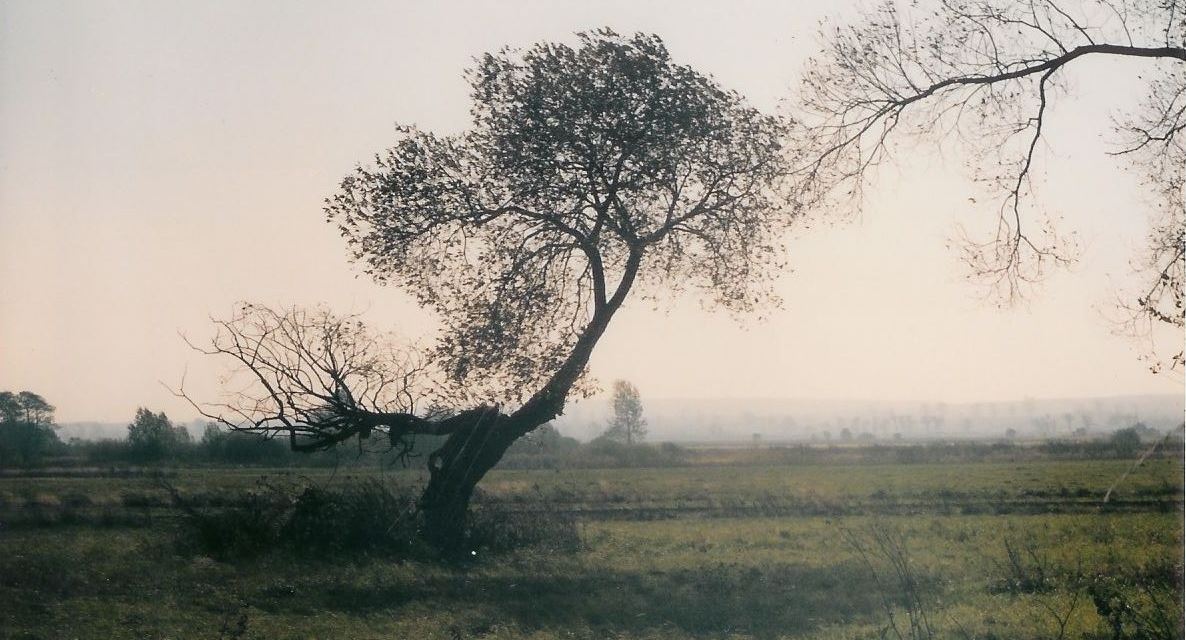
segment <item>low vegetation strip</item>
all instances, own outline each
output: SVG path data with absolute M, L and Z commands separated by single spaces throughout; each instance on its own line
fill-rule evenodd
M 693 638 L 829 639 L 895 637 L 889 624 L 928 620 L 933 637 L 1046 638 L 1164 638 L 1157 630 L 1181 627 L 1183 461 L 1172 456 L 1147 461 L 1121 483 L 1106 504 L 1102 497 L 1132 462 L 1114 459 L 888 464 L 759 464 L 750 464 L 709 464 L 645 468 L 497 470 L 484 481 L 466 540 L 473 552 L 466 563 L 443 563 L 417 542 L 410 502 L 424 478 L 416 473 L 359 469 L 174 468 L 155 472 L 107 471 L 0 477 L 0 637 L 34 638 L 392 638 L 524 640 L 559 637 L 670 640 Z
M 492 504 L 511 511 L 561 513 L 584 519 L 648 520 L 688 517 L 756 517 L 958 514 L 1013 514 L 1123 512 L 1174 512 L 1183 502 L 1181 460 L 1166 458 L 1148 461 L 1107 496 L 1107 491 L 1130 463 L 1115 460 L 913 465 L 755 466 L 597 470 L 532 471 L 506 470 L 493 473 L 475 498 L 477 504 Z M 278 469 L 265 474 L 253 469 L 175 469 L 150 472 L 0 478 L 0 523 L 8 527 L 86 524 L 144 526 L 179 515 L 172 490 L 193 506 L 204 508 L 252 507 L 273 486 L 332 488 L 377 482 L 402 500 L 411 501 L 423 480 L 422 475 L 404 472 L 335 473 L 319 471 L 295 473 Z

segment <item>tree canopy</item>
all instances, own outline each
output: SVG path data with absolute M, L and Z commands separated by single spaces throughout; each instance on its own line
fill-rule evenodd
M 11 464 L 28 464 L 36 462 L 62 444 L 55 432 L 56 427 L 53 416 L 55 408 L 39 394 L 28 391 L 14 392 L 0 390 L 0 466 Z
M 156 414 L 142 407 L 137 409 L 133 422 L 127 426 L 127 438 L 129 446 L 134 456 L 141 461 L 153 461 L 162 459 L 182 446 L 191 443 L 192 437 L 184 426 L 175 424 L 162 412 Z
M 618 308 L 636 283 L 657 294 L 665 287 L 698 287 L 726 308 L 749 309 L 769 292 L 763 287 L 778 265 L 777 236 L 786 222 L 772 187 L 785 170 L 781 121 L 746 106 L 740 97 L 686 66 L 673 63 L 658 36 L 621 36 L 607 30 L 580 34 L 578 47 L 554 43 L 484 55 L 467 74 L 471 87 L 473 127 L 458 136 L 440 136 L 406 127 L 393 147 L 343 181 L 340 192 L 328 201 L 327 211 L 370 274 L 412 292 L 423 305 L 436 311 L 445 328 L 435 354 L 451 378 L 482 399 L 519 400 L 563 368 L 586 329 Z

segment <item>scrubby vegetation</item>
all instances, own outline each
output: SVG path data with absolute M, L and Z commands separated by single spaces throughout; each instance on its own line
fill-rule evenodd
M 1146 462 L 1102 501 L 1108 489 L 1132 465 L 1130 460 L 1051 460 L 1032 446 L 1019 459 L 970 462 L 843 462 L 840 448 L 813 464 L 785 464 L 776 450 L 686 450 L 679 466 L 494 470 L 477 497 L 465 561 L 443 560 L 413 539 L 417 521 L 409 503 L 425 477 L 407 470 L 206 468 L 51 474 L 0 478 L 0 600 L 0 636 L 28 638 L 444 638 L 894 638 L 893 623 L 904 637 L 968 638 L 1163 638 L 1182 625 L 1182 459 L 1172 450 Z
M 34 424 L 48 443 L 0 469 L 0 600 L 0 637 L 37 638 L 553 638 L 1085 638 L 1099 640 L 1179 638 L 1182 630 L 1182 450 L 1179 440 L 1137 425 L 1104 439 L 1027 442 L 838 443 L 709 448 L 604 437 L 582 444 L 547 425 L 515 443 L 480 487 L 458 557 L 425 544 L 417 501 L 427 474 L 399 465 L 380 448 L 295 455 L 280 441 L 210 427 L 196 440 L 162 413 L 138 410 L 124 440 L 61 443 L 53 430 L 52 407 L 11 393 L 2 428 Z M 408 454 L 418 457 L 440 445 L 427 435 Z

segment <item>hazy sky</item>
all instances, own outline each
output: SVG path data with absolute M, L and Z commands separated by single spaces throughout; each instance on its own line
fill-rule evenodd
M 431 330 L 433 320 L 410 305 L 397 289 L 374 286 L 347 262 L 345 247 L 320 210 L 342 176 L 393 141 L 395 123 L 414 123 L 427 130 L 455 131 L 467 126 L 468 92 L 461 74 L 475 55 L 507 45 L 524 45 L 602 26 L 662 35 L 676 59 L 693 65 L 770 111 L 791 93 L 800 64 L 817 47 L 816 22 L 845 9 L 824 2 L 476 2 L 472 3 L 56 2 L 0 2 L 0 389 L 39 391 L 58 407 L 58 420 L 128 421 L 140 404 L 185 419 L 193 414 L 161 385 L 181 380 L 199 397 L 215 393 L 219 367 L 188 350 L 178 332 L 199 340 L 210 335 L 209 315 L 226 315 L 238 299 L 280 304 L 325 302 L 340 310 L 365 310 L 369 321 L 414 337 Z M 1041 201 L 1081 235 L 1085 250 L 1081 265 L 1052 279 L 1028 306 L 1002 311 L 982 301 L 946 244 L 956 222 L 983 229 L 993 215 L 992 207 L 972 205 L 966 170 L 957 158 L 910 152 L 882 172 L 858 220 L 797 231 L 788 248 L 792 271 L 779 282 L 785 308 L 744 324 L 702 311 L 693 299 L 656 313 L 645 304 L 628 305 L 599 347 L 592 365 L 598 379 L 629 378 L 648 396 L 806 397 L 973 401 L 1182 391 L 1182 379 L 1153 376 L 1136 358 L 1146 345 L 1115 335 L 1105 315 L 1147 227 L 1143 196 L 1136 177 L 1105 154 L 1110 114 L 1130 104 L 1116 96 L 1139 95 L 1134 64 L 1092 62 L 1072 75 L 1076 99 L 1054 106 L 1038 173 Z

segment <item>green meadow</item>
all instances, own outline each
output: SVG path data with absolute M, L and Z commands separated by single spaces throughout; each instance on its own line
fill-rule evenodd
M 707 453 L 686 466 L 648 469 L 496 470 L 484 481 L 476 509 L 502 523 L 497 531 L 547 531 L 476 545 L 468 560 L 447 562 L 416 549 L 343 548 L 311 555 L 289 545 L 241 556 L 221 556 L 193 542 L 185 509 L 229 513 L 252 508 L 265 486 L 315 486 L 330 493 L 365 483 L 404 496 L 423 479 L 407 471 L 345 470 L 177 469 L 158 474 L 51 473 L 0 478 L 0 638 L 38 638 L 490 638 L 1135 638 L 1180 637 L 1182 616 L 1183 468 L 1178 457 L 1149 460 L 1103 497 L 1132 464 L 1122 460 L 1039 460 L 917 464 L 764 464 L 732 455 L 729 464 L 712 463 Z

